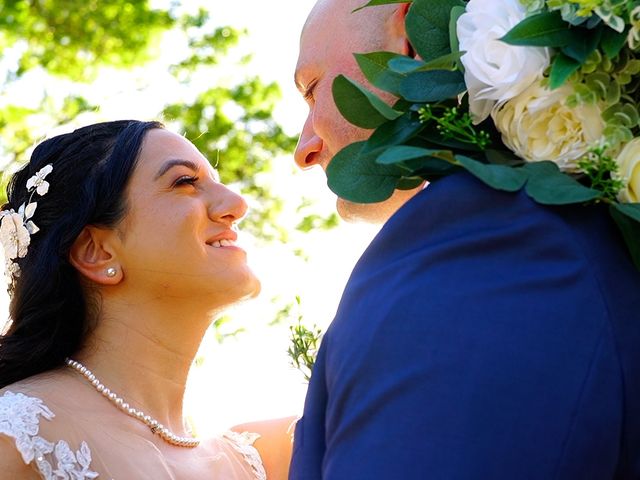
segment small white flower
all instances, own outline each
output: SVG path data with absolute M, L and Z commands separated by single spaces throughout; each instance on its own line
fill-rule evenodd
M 0 225 L 0 242 L 4 248 L 5 254 L 5 258 L 11 260 L 17 258 L 23 258 L 27 253 L 30 242 L 30 234 L 24 223 L 23 216 L 10 210 L 2 218 Z
M 526 17 L 527 11 L 519 0 L 469 0 L 465 13 L 458 18 L 457 29 L 460 50 L 466 52 L 460 59 L 465 68 L 465 83 L 468 89 L 470 111 L 475 123 L 479 123 L 488 117 L 496 102 L 504 102 L 516 96 L 539 79 L 550 63 L 550 53 L 548 48 L 511 46 L 499 39 Z
M 19 267 L 16 262 L 15 262 L 11 260 L 7 260 L 5 263 L 5 270 L 7 278 L 11 279 L 13 277 L 19 277 L 20 275 L 20 271 Z
M 37 202 L 31 202 L 25 206 L 25 204 L 23 204 L 19 207 L 18 214 L 22 216 L 24 221 L 25 226 L 29 233 L 33 234 L 39 231 L 39 229 L 33 221 L 29 220 L 35 213 L 37 206 Z
M 26 186 L 29 191 L 35 188 L 37 193 L 41 196 L 45 195 L 48 191 L 49 187 L 49 183 L 45 181 L 47 175 L 52 172 L 53 168 L 52 164 L 47 164 L 33 176 L 28 180 Z

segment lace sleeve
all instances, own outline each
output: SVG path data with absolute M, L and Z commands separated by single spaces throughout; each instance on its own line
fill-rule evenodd
M 82 442 L 79 450 L 74 453 L 66 441 L 61 440 L 54 444 L 39 436 L 39 424 L 41 417 L 50 422 L 55 416 L 51 410 L 40 399 L 8 391 L 0 397 L 0 433 L 15 440 L 16 447 L 26 465 L 35 463 L 35 467 L 45 480 L 51 480 L 71 478 L 77 480 L 94 479 L 99 475 L 90 469 L 91 459 L 91 451 L 86 443 Z
M 231 431 L 228 431 L 223 434 L 223 438 L 227 440 L 237 452 L 241 454 L 255 475 L 256 480 L 266 480 L 266 473 L 259 453 L 253 445 L 254 443 L 260 436 L 259 434 L 246 432 L 239 433 Z

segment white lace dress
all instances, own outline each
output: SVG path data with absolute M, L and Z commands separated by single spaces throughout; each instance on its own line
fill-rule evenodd
M 173 458 L 169 453 L 177 450 L 151 441 L 143 428 L 138 434 L 130 432 L 131 428 L 128 418 L 119 412 L 100 412 L 92 418 L 82 411 L 82 403 L 70 398 L 70 409 L 60 408 L 63 422 L 56 424 L 56 414 L 38 397 L 6 391 L 0 398 L 0 441 L 9 441 L 15 446 L 25 464 L 30 466 L 45 480 L 80 480 L 91 479 L 122 480 L 139 479 L 170 480 L 185 479 L 266 480 L 266 474 L 259 455 L 253 444 L 258 434 L 227 432 L 219 437 L 205 441 L 195 449 L 178 449 L 178 454 Z M 204 464 L 211 476 L 203 477 L 197 474 L 190 475 L 188 464 L 192 461 L 201 468 Z

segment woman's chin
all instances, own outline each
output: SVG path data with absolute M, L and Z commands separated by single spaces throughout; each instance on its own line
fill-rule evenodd
M 248 271 L 246 276 L 236 284 L 236 288 L 231 292 L 228 299 L 229 306 L 235 304 L 255 298 L 261 293 L 261 282 L 252 271 Z

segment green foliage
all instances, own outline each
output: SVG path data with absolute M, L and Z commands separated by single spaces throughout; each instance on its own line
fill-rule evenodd
M 388 120 L 394 120 L 403 114 L 395 110 L 374 94 L 370 92 L 356 82 L 342 75 L 338 75 L 333 81 L 332 90 L 333 96 L 340 113 L 350 122 L 362 128 L 368 129 L 372 129 L 377 127 Z
M 452 7 L 464 7 L 464 2 L 457 0 L 414 0 L 406 17 L 406 31 L 412 45 L 421 58 L 428 62 L 448 54 L 452 52 L 449 30 Z
M 322 216 L 318 214 L 311 214 L 304 216 L 295 229 L 299 231 L 306 233 L 313 231 L 324 230 L 329 230 L 338 226 L 340 221 L 339 216 L 334 212 L 327 217 Z
M 640 236 L 640 204 L 622 204 L 616 203 L 609 206 L 609 209 L 612 217 L 616 223 L 622 235 L 629 250 L 630 255 L 636 267 L 640 270 L 640 242 L 637 241 Z
M 424 123 L 435 123 L 437 129 L 445 140 L 450 139 L 476 146 L 481 150 L 485 150 L 491 143 L 490 135 L 485 131 L 477 128 L 473 123 L 470 114 L 457 107 L 453 107 L 427 104 L 418 109 L 420 120 Z
M 607 199 L 614 203 L 619 193 L 624 187 L 624 183 L 618 176 L 618 166 L 616 161 L 608 153 L 608 145 L 605 144 L 591 149 L 590 154 L 578 162 L 578 166 L 588 179 L 590 188 L 601 192 L 603 198 Z
M 592 189 L 583 185 L 573 178 L 562 173 L 554 162 L 548 161 L 541 162 L 529 163 L 522 167 L 527 172 L 528 177 L 525 189 L 527 194 L 538 203 L 549 205 L 563 205 L 579 203 L 584 203 L 602 198 L 601 192 Z
M 429 71 L 418 71 L 411 74 L 401 82 L 400 92 L 403 98 L 411 102 L 440 102 L 452 98 L 465 91 L 466 89 L 462 73 L 458 71 L 438 70 L 433 70 Z
M 122 0 L 40 0 L 36 1 L 20 0 L 9 0 L 0 3 L 0 55 L 9 47 L 18 43 L 26 44 L 26 49 L 19 58 L 18 67 L 15 73 L 18 77 L 36 67 L 44 68 L 48 72 L 78 80 L 86 80 L 94 78 L 100 66 L 130 67 L 143 62 L 151 57 L 150 49 L 159 38 L 160 34 L 176 23 L 171 12 L 153 9 L 147 0 L 126 1 Z
M 527 176 L 525 171 L 521 168 L 516 169 L 508 166 L 487 164 L 477 161 L 462 155 L 456 155 L 456 159 L 465 169 L 491 187 L 502 191 L 513 192 L 520 190 L 527 182 Z
M 236 327 L 233 322 L 233 318 L 229 315 L 222 315 L 213 322 L 209 328 L 215 333 L 215 339 L 220 344 L 229 339 L 234 338 L 245 331 L 245 328 L 241 327 Z
M 374 52 L 366 54 L 355 54 L 355 58 L 368 81 L 373 85 L 381 89 L 394 94 L 399 94 L 401 83 L 405 75 L 399 72 L 387 68 L 389 61 L 395 58 L 407 58 L 400 55 L 388 52 Z
M 187 80 L 192 73 L 196 70 L 217 65 L 221 60 L 239 41 L 248 32 L 234 29 L 227 27 L 219 27 L 212 32 L 196 30 L 199 32 L 191 36 L 188 41 L 190 56 L 171 67 L 171 71 L 177 78 Z M 194 17 L 185 17 L 182 22 L 187 25 L 194 22 Z
M 394 165 L 384 165 L 377 163 L 378 151 L 368 152 L 362 150 L 366 142 L 356 142 L 346 147 L 336 154 L 327 168 L 328 186 L 341 197 L 347 200 L 358 203 L 372 203 L 382 201 L 390 197 L 395 189 L 398 182 L 406 173 L 401 167 Z
M 563 20 L 560 12 L 546 12 L 528 17 L 517 25 L 500 39 L 510 45 L 527 46 L 554 47 L 565 47 L 577 43 L 582 43 L 581 33 L 578 28 L 573 28 Z
M 291 365 L 302 372 L 306 381 L 310 380 L 317 354 L 323 335 L 322 330 L 315 325 L 310 329 L 302 323 L 302 316 L 299 315 L 295 324 L 290 327 L 290 336 L 291 344 L 287 351 L 290 358 Z M 300 301 L 299 297 L 296 297 L 296 301 L 299 307 Z
M 581 66 L 580 62 L 574 59 L 561 52 L 555 57 L 552 66 L 549 81 L 550 88 L 553 89 L 557 88 L 563 85 L 571 75 L 575 73 Z

